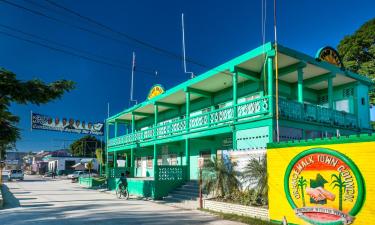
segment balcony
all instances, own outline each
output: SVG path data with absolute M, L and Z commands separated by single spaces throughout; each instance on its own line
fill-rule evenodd
M 163 124 L 151 127 L 147 129 L 128 134 L 118 137 L 110 139 L 108 145 L 110 147 L 130 144 L 138 142 L 145 142 L 174 136 L 183 135 L 192 132 L 212 129 L 224 126 L 232 123 L 236 120 L 240 121 L 256 119 L 260 118 L 263 115 L 269 114 L 269 96 L 255 99 L 241 103 L 236 106 L 230 106 L 218 109 L 188 118 L 179 119 Z M 237 111 L 236 119 L 234 114 Z
M 304 122 L 309 122 L 332 126 L 336 127 L 354 129 L 358 128 L 357 116 L 354 114 L 348 113 L 344 111 L 339 111 L 327 108 L 322 106 L 310 104 L 295 102 L 297 101 L 291 101 L 280 98 L 279 101 L 279 114 L 280 118 L 285 119 Z
M 269 98 L 270 97 L 266 96 L 241 103 L 236 106 L 230 106 L 218 109 L 188 118 L 179 119 L 163 124 L 155 126 L 129 134 L 110 139 L 108 146 L 114 147 L 166 138 L 182 135 L 197 131 L 208 130 L 218 128 L 236 122 L 245 122 L 262 119 L 264 115 L 270 115 Z M 335 110 L 316 105 L 301 103 L 280 98 L 279 101 L 279 113 L 280 119 L 293 120 L 291 121 L 314 123 L 334 127 L 352 129 L 358 128 L 357 116 L 353 114 Z M 233 115 L 236 110 L 238 115 Z M 186 126 L 188 122 L 189 126 Z

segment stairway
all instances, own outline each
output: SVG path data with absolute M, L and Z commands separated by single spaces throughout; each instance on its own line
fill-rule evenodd
M 163 202 L 166 204 L 174 206 L 181 208 L 194 209 L 198 208 L 199 189 L 199 185 L 197 181 L 188 181 L 183 185 L 170 192 L 169 195 L 163 198 Z

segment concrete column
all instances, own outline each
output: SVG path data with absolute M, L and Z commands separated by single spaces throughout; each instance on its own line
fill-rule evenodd
M 154 142 L 153 157 L 153 164 L 154 176 L 154 180 L 158 180 L 158 171 L 157 166 L 158 168 L 157 161 L 158 158 L 157 153 L 157 146 Z
M 189 131 L 189 127 L 190 111 L 190 93 L 188 90 L 185 95 L 186 97 L 186 131 Z
M 114 137 L 116 138 L 118 135 L 118 122 L 115 121 L 114 128 Z
M 157 132 L 158 116 L 158 105 L 154 105 L 154 139 L 157 139 Z
M 304 102 L 303 91 L 303 68 L 298 68 L 297 72 L 298 74 L 298 102 L 302 103 Z
M 232 74 L 233 96 L 233 106 L 234 112 L 233 110 L 234 120 L 237 120 L 237 111 L 238 95 L 237 91 L 238 87 L 237 89 L 238 76 L 237 72 L 236 72 Z
M 327 81 L 328 83 L 328 100 L 329 108 L 332 109 L 333 109 L 333 88 L 332 79 L 334 78 L 330 77 L 329 77 Z
M 273 95 L 274 84 L 273 73 L 273 59 L 272 57 L 268 57 L 267 60 L 267 79 L 268 85 L 267 83 L 268 89 L 267 87 L 268 95 L 269 97 L 270 95 L 269 104 L 270 111 L 273 115 L 274 112 L 273 111 L 274 107 L 273 102 L 274 102 Z
M 186 174 L 186 179 L 189 180 L 190 178 L 190 142 L 188 138 L 186 139 L 185 140 L 185 158 Z
M 134 150 L 135 149 L 131 148 L 130 157 L 130 167 L 134 167 Z
M 135 115 L 132 114 L 131 119 L 132 117 L 131 130 L 133 134 L 135 130 Z

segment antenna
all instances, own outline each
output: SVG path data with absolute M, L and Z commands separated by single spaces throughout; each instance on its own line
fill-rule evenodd
M 183 55 L 183 59 L 184 73 L 187 74 L 191 74 L 191 77 L 189 78 L 194 78 L 195 76 L 193 72 L 187 72 L 186 64 L 186 60 L 185 45 L 185 41 L 184 24 L 184 15 L 183 12 L 181 16 L 182 22 L 182 39 Z
M 132 104 L 132 102 L 136 102 L 134 103 L 137 104 L 137 100 L 135 100 L 133 99 L 134 81 L 135 64 L 135 52 L 133 52 L 132 61 L 132 65 L 131 80 L 130 95 L 130 99 L 129 104 Z

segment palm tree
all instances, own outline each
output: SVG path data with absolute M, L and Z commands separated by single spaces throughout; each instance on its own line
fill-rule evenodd
M 252 158 L 247 165 L 244 170 L 242 174 L 242 179 L 244 183 L 248 183 L 247 190 L 251 187 L 256 187 L 256 193 L 257 197 L 261 197 L 263 199 L 267 202 L 268 200 L 268 184 L 267 161 L 266 156 L 263 157 L 258 159 Z
M 342 180 L 342 177 L 341 172 L 338 177 L 336 174 L 332 174 L 331 177 L 331 181 L 332 179 L 331 185 L 333 185 L 333 189 L 335 189 L 337 186 L 339 190 L 339 210 L 342 211 L 343 194 L 346 189 L 346 185 L 347 183 Z
M 238 173 L 233 168 L 237 165 L 233 162 L 231 166 L 226 165 L 223 160 L 215 157 L 211 160 L 205 162 L 202 173 L 203 187 L 208 193 L 212 193 L 215 197 L 224 197 L 231 193 L 232 193 L 238 190 L 240 185 L 238 178 L 237 179 Z
M 304 193 L 304 189 L 307 185 L 307 183 L 306 179 L 302 178 L 304 177 L 302 175 L 298 180 L 297 184 L 301 191 L 302 200 L 303 204 L 303 206 L 306 206 Z

